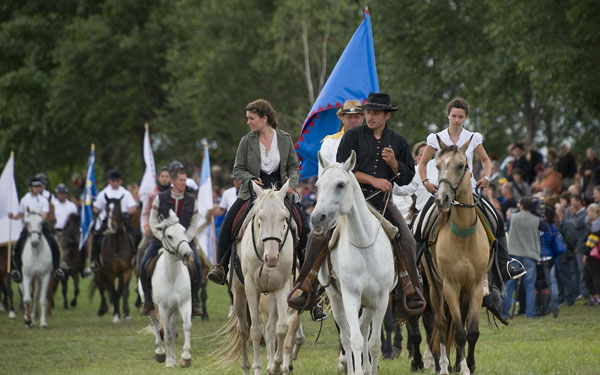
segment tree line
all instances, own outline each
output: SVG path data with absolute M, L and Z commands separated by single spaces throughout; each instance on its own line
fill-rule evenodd
M 30 0 L 0 4 L 0 153 L 5 161 L 12 149 L 16 155 L 16 176 L 20 185 L 36 172 L 47 171 L 52 181 L 65 180 L 75 171 L 84 171 L 91 142 L 96 144 L 97 178 L 114 166 L 120 166 L 127 181 L 138 181 L 143 173 L 142 140 L 145 122 L 149 122 L 157 166 L 178 158 L 187 166 L 201 164 L 203 138 L 217 146 L 210 150 L 212 163 L 230 170 L 240 137 L 248 131 L 245 121 L 245 104 L 260 97 L 272 101 L 283 128 L 297 138 L 304 118 L 363 15 L 365 5 L 369 5 L 380 86 L 400 109 L 389 124 L 412 144 L 425 139 L 425 135 L 448 124 L 443 112 L 445 103 L 457 95 L 466 98 L 472 106 L 468 128 L 483 133 L 488 152 L 502 156 L 508 143 L 524 140 L 538 148 L 557 145 L 563 139 L 573 140 L 575 152 L 582 156 L 586 147 L 599 145 L 600 72 L 600 3 L 594 0 L 542 0 L 525 2 L 517 0 L 374 0 L 368 4 L 352 0 L 83 0 Z

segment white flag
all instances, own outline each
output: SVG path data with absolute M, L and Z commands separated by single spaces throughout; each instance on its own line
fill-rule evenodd
M 16 242 L 22 229 L 22 222 L 19 220 L 12 220 L 8 218 L 8 214 L 11 212 L 15 215 L 18 213 L 19 203 L 16 186 L 14 178 L 14 157 L 12 153 L 0 177 L 0 200 L 0 244 L 5 244 L 9 242 Z
M 145 133 L 143 143 L 143 151 L 146 168 L 141 182 L 139 187 L 138 196 L 139 200 L 145 205 L 149 203 L 146 201 L 148 191 L 154 189 L 156 185 L 156 171 L 154 159 L 152 150 L 151 145 L 149 133 L 149 128 L 146 123 L 145 129 Z M 144 220 L 142 215 L 140 224 L 143 231 L 145 225 Z
M 205 145 L 204 157 L 202 165 L 198 195 L 198 204 L 199 220 L 198 224 L 201 229 L 196 237 L 201 248 L 212 262 L 215 262 L 216 258 L 214 240 L 214 230 L 212 220 L 208 214 L 213 207 L 213 203 L 212 184 L 210 164 L 208 149 L 207 145 Z

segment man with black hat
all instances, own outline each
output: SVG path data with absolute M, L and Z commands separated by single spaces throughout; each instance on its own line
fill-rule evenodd
M 391 106 L 389 95 L 381 93 L 370 93 L 366 103 L 359 107 L 365 110 L 367 124 L 351 129 L 345 133 L 340 143 L 336 157 L 337 161 L 342 163 L 348 159 L 352 151 L 356 151 L 357 161 L 354 173 L 366 197 L 378 192 L 369 202 L 399 229 L 398 235 L 392 242 L 399 266 L 398 271 L 400 278 L 397 288 L 397 293 L 406 295 L 408 314 L 422 311 L 425 306 L 424 301 L 415 290 L 421 288 L 421 281 L 416 266 L 416 246 L 415 241 L 402 215 L 391 200 L 385 201 L 386 193 L 392 193 L 392 182 L 401 186 L 410 183 L 415 173 L 414 166 L 409 147 L 405 139 L 386 126 L 386 122 L 398 108 Z M 310 234 L 304 263 L 294 289 L 300 288 L 304 293 L 287 301 L 291 308 L 305 308 L 312 298 L 318 286 L 316 279 L 317 272 L 320 267 L 319 256 L 327 244 L 328 239 Z
M 107 228 L 106 224 L 107 212 L 106 214 L 107 203 L 109 199 L 121 199 L 121 210 L 125 217 L 125 223 L 127 231 L 134 243 L 134 249 L 137 249 L 137 245 L 140 240 L 140 235 L 138 231 L 132 227 L 129 218 L 136 213 L 138 209 L 138 205 L 132 194 L 128 190 L 121 186 L 123 182 L 122 174 L 116 169 L 112 169 L 107 173 L 108 185 L 98 195 L 93 206 L 93 212 L 98 215 L 96 225 L 96 229 L 93 242 L 91 258 L 91 269 L 96 271 L 99 267 L 98 261 L 103 237 L 103 233 Z
M 49 201 L 41 195 L 43 190 L 42 183 L 39 179 L 34 177 L 29 182 L 30 191 L 21 200 L 19 206 L 19 212 L 16 216 L 12 212 L 8 215 L 10 219 L 17 220 L 27 216 L 32 212 L 41 212 L 43 221 L 46 221 L 49 211 Z M 24 227 L 21 233 L 17 243 L 12 252 L 13 269 L 10 275 L 14 281 L 20 283 L 22 279 L 21 268 L 22 266 L 21 253 L 28 235 L 27 227 Z M 53 266 L 57 279 L 64 279 L 64 272 L 59 266 L 60 255 L 58 245 L 52 234 L 51 230 L 45 222 L 42 228 L 42 232 L 50 247 L 52 254 Z
M 139 275 L 145 298 L 144 304 L 138 314 L 143 315 L 149 315 L 153 309 L 151 279 L 146 275 L 145 268 L 150 259 L 156 256 L 162 245 L 159 232 L 153 230 L 161 220 L 168 217 L 171 209 L 179 216 L 179 222 L 186 230 L 186 236 L 193 251 L 196 270 L 196 276 L 191 280 L 192 306 L 192 315 L 201 316 L 202 312 L 198 298 L 198 292 L 202 284 L 201 264 L 194 241 L 199 218 L 196 198 L 187 192 L 187 175 L 182 165 L 171 163 L 170 170 L 171 187 L 158 195 L 154 198 L 149 218 L 149 224 L 154 236 L 148 247 L 140 264 Z

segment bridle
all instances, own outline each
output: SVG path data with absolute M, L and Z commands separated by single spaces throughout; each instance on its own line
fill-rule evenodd
M 279 246 L 278 251 L 280 254 L 287 240 L 290 229 L 290 218 L 286 219 L 287 228 L 283 237 L 283 241 L 281 238 L 273 236 L 269 237 L 261 238 L 262 243 L 264 249 L 264 243 L 271 240 L 279 242 Z M 259 254 L 255 239 L 255 228 L 256 216 L 252 220 L 251 230 L 252 234 L 252 239 L 253 247 L 256 257 L 257 255 L 258 260 L 264 263 L 264 259 Z
M 168 239 L 165 238 L 165 233 L 167 229 L 171 226 L 176 224 L 172 224 L 168 226 L 163 230 L 163 234 L 161 240 L 161 244 L 163 249 L 167 252 L 172 255 L 177 256 L 178 260 L 183 261 L 182 257 L 180 256 L 179 255 L 179 247 L 184 243 L 190 243 L 186 240 L 180 240 L 176 247 L 175 245 L 175 250 L 171 250 L 168 245 L 169 245 Z
M 452 206 L 467 208 L 474 208 L 478 205 L 480 198 L 481 200 L 481 195 L 480 188 L 477 188 L 478 194 L 477 201 L 473 204 L 469 204 L 460 202 L 456 200 L 457 193 L 459 188 L 463 181 L 467 171 L 469 170 L 468 163 L 465 164 L 462 175 L 459 181 L 456 186 L 449 180 L 445 178 L 439 179 L 439 185 L 446 183 L 450 187 L 454 194 L 455 199 L 451 203 Z
M 37 235 L 42 236 L 42 232 L 40 231 L 33 231 L 28 228 L 27 235 L 29 237 L 33 234 L 39 234 Z M 41 213 L 37 212 L 31 212 L 28 214 L 29 216 L 36 215 L 42 217 Z

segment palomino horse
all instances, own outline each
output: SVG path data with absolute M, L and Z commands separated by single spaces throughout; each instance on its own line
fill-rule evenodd
M 166 367 L 175 367 L 176 362 L 175 345 L 179 316 L 183 320 L 184 340 L 183 352 L 180 359 L 180 366 L 185 367 L 191 366 L 190 341 L 192 325 L 191 316 L 192 305 L 191 300 L 191 284 L 189 272 L 183 262 L 189 260 L 193 261 L 193 252 L 187 240 L 185 228 L 180 224 L 176 214 L 170 209 L 169 217 L 161 221 L 155 229 L 161 232 L 162 252 L 157 261 L 152 277 L 152 296 L 144 296 L 140 281 L 138 281 L 138 288 L 142 299 L 151 298 L 158 307 L 158 317 L 154 309 L 150 317 L 155 336 L 155 359 L 159 362 L 166 361 Z M 164 328 L 164 335 L 166 343 L 166 357 L 165 354 L 165 345 L 161 336 L 160 327 L 161 321 Z
M 16 316 L 14 309 L 13 300 L 13 292 L 11 284 L 11 280 L 9 275 L 8 254 L 8 246 L 3 244 L 0 248 L 0 310 L 4 311 L 8 310 L 8 317 L 15 320 Z
M 233 274 L 231 287 L 234 301 L 234 313 L 225 327 L 232 327 L 237 319 L 237 331 L 230 332 L 231 338 L 218 350 L 225 355 L 225 360 L 229 362 L 237 358 L 241 351 L 243 375 L 249 375 L 250 367 L 246 347 L 249 334 L 252 341 L 254 350 L 253 366 L 255 375 L 262 374 L 262 364 L 260 356 L 260 341 L 263 335 L 263 322 L 259 309 L 259 298 L 261 293 L 270 293 L 269 316 L 264 333 L 267 348 L 268 364 L 267 370 L 269 374 L 289 373 L 290 363 L 282 366 L 285 337 L 288 331 L 288 315 L 287 296 L 290 290 L 290 280 L 292 273 L 293 251 L 293 241 L 290 229 L 290 214 L 284 203 L 289 184 L 289 180 L 279 191 L 269 190 L 264 191 L 256 184 L 252 184 L 257 196 L 254 206 L 248 214 L 243 226 L 244 232 L 232 258 L 239 258 L 243 280 L 239 279 L 234 266 L 230 270 Z M 248 326 L 247 310 L 250 314 L 251 327 Z
M 120 313 L 119 302 L 122 297 L 123 301 L 123 315 L 126 320 L 130 319 L 130 314 L 128 302 L 129 292 L 129 284 L 132 274 L 132 260 L 134 252 L 134 245 L 127 232 L 124 222 L 125 218 L 121 211 L 120 199 L 108 199 L 107 204 L 107 226 L 101 246 L 100 261 L 101 265 L 95 276 L 95 283 L 99 290 L 101 297 L 101 306 L 97 315 L 103 315 L 108 309 L 104 293 L 104 288 L 108 289 L 110 301 L 114 308 L 113 322 L 116 323 L 120 321 Z M 118 284 L 116 290 L 114 282 L 117 278 Z
M 42 227 L 43 223 L 41 213 L 36 211 L 32 212 L 28 212 L 27 218 L 24 221 L 28 231 L 28 235 L 23 248 L 22 257 L 22 269 L 23 277 L 20 285 L 23 297 L 24 313 L 24 318 L 26 326 L 30 328 L 35 325 L 35 321 L 37 312 L 37 302 L 39 299 L 40 307 L 40 326 L 47 329 L 46 315 L 47 311 L 46 307 L 48 290 L 50 279 L 50 275 L 53 270 L 51 248 L 42 233 Z M 31 289 L 33 283 L 34 292 L 33 303 L 32 302 Z
M 468 165 L 465 154 L 471 139 L 461 147 L 446 145 L 437 137 L 441 150 L 436 159 L 439 175 L 439 187 L 435 202 L 440 213 L 437 224 L 437 238 L 431 248 L 433 264 L 425 269 L 430 285 L 431 302 L 435 313 L 435 326 L 433 351 L 437 353 L 439 344 L 439 354 L 440 374 L 448 374 L 448 352 L 452 345 L 456 344 L 456 369 L 463 375 L 475 372 L 475 346 L 479 336 L 479 317 L 483 296 L 483 284 L 487 271 L 490 258 L 488 238 L 483 224 L 479 218 L 475 208 Z M 468 354 L 465 359 L 465 347 L 467 340 L 469 344 Z
M 327 285 L 326 289 L 331 305 L 334 317 L 340 329 L 340 338 L 345 352 L 348 374 L 377 374 L 379 361 L 381 354 L 381 330 L 390 295 L 395 283 L 394 260 L 390 241 L 377 218 L 370 212 L 358 182 L 352 172 L 356 161 L 356 155 L 353 151 L 351 155 L 344 163 L 329 163 L 319 155 L 319 163 L 324 167 L 317 183 L 319 192 L 316 206 L 311 217 L 314 233 L 323 235 L 337 224 L 339 235 L 335 244 L 319 272 L 319 280 L 322 285 Z M 363 311 L 359 320 L 359 311 L 362 306 Z
M 73 213 L 68 218 L 63 231 L 58 236 L 58 240 L 62 254 L 61 267 L 64 271 L 65 277 L 61 282 L 62 286 L 63 302 L 64 310 L 68 309 L 67 290 L 68 292 L 68 280 L 70 276 L 73 279 L 74 289 L 74 296 L 70 303 L 71 307 L 75 307 L 77 303 L 77 299 L 79 292 L 79 273 L 82 267 L 81 253 L 79 248 L 80 230 L 80 215 Z

